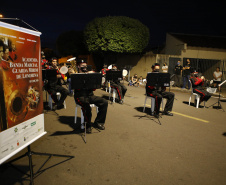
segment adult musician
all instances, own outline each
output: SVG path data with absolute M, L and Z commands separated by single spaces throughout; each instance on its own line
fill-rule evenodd
M 64 75 L 60 73 L 59 69 L 57 65 L 58 64 L 57 59 L 56 57 L 55 57 L 51 59 L 51 66 L 50 66 L 46 69 L 55 69 L 57 72 L 57 77 L 56 79 L 52 79 L 48 80 L 48 82 L 46 86 L 46 88 L 48 92 L 49 93 L 56 104 L 53 108 L 54 110 L 56 109 L 60 109 L 64 108 L 64 105 L 63 105 L 65 98 L 66 100 L 67 95 L 69 95 L 69 91 L 63 87 L 62 88 L 61 79 L 64 78 Z M 61 94 L 60 100 L 57 99 L 57 95 L 55 94 L 58 92 L 62 93 Z
M 110 82 L 111 88 L 117 89 L 116 90 L 118 94 L 119 99 L 119 103 L 122 104 L 124 99 L 125 94 L 126 94 L 127 89 L 121 82 L 120 84 L 120 80 L 118 79 L 113 81 L 112 79 Z M 118 70 L 116 65 L 114 63 L 112 66 L 112 70 L 111 68 L 112 71 L 116 71 Z
M 151 114 L 158 118 L 159 117 L 160 105 L 162 101 L 162 98 L 166 98 L 167 100 L 163 113 L 163 115 L 173 116 L 173 114 L 169 111 L 172 111 L 172 109 L 174 101 L 174 93 L 170 92 L 166 92 L 166 87 L 162 87 L 158 88 L 154 86 L 147 86 L 146 84 L 146 92 L 147 96 L 149 96 L 155 98 L 155 114 L 153 113 Z M 155 63 L 152 67 L 152 72 L 157 73 L 159 72 L 160 65 L 157 63 Z
M 75 89 L 74 92 L 74 97 L 76 104 L 80 105 L 82 108 L 83 113 L 86 123 L 86 131 L 87 133 L 91 133 L 92 131 L 91 126 L 91 120 L 92 114 L 90 104 L 94 104 L 98 107 L 98 111 L 97 116 L 94 122 L 93 126 L 101 130 L 105 130 L 105 126 L 104 126 L 106 118 L 108 103 L 105 99 L 94 95 L 93 91 L 95 90 L 93 89 L 79 89 L 81 90 Z M 86 61 L 80 60 L 82 61 L 77 62 L 78 69 L 78 73 L 89 73 L 87 69 L 87 65 Z
M 211 96 L 211 94 L 204 90 L 202 87 L 204 85 L 205 77 L 203 76 L 199 77 L 198 74 L 198 72 L 193 72 L 192 76 L 191 76 L 190 80 L 192 84 L 192 89 L 193 93 L 196 93 L 200 95 L 200 100 L 199 104 L 200 103 L 203 101 L 208 101 Z
M 108 88 L 105 86 L 107 85 L 106 80 L 106 72 L 110 69 L 108 69 L 106 64 L 104 64 L 103 67 L 103 69 L 101 69 L 102 79 L 102 84 L 104 88 Z

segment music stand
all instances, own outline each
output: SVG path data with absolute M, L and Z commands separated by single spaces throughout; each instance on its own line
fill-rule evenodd
M 160 88 L 158 87 L 169 87 L 170 85 L 170 75 L 169 73 L 165 73 L 151 72 L 152 73 L 148 73 L 147 76 L 147 86 L 155 86 L 156 88 L 155 92 L 158 92 L 156 91 Z M 158 117 L 158 120 L 161 126 L 161 123 Z
M 225 111 L 222 107 L 220 101 L 220 92 L 219 90 L 218 101 L 211 105 L 211 106 L 207 107 L 208 108 L 212 106 L 213 108 L 220 109 L 224 110 L 222 111 L 225 112 Z M 226 80 L 221 83 L 217 85 L 220 87 L 226 82 Z M 217 104 L 217 106 L 214 106 L 212 105 L 214 105 Z
M 119 80 L 117 79 L 122 78 L 122 71 L 116 71 L 108 70 L 110 71 L 106 71 L 106 81 L 113 80 L 111 81 Z
M 170 87 L 170 75 L 169 73 L 165 73 L 151 72 L 153 73 L 148 73 L 147 76 L 147 86 L 155 86 L 156 88 L 161 87 Z
M 102 76 L 102 74 L 100 73 L 78 73 L 74 74 L 71 74 L 71 85 L 72 89 L 80 89 L 78 90 L 86 89 L 84 90 L 93 89 L 97 89 L 101 88 Z
M 77 73 L 75 74 L 71 74 L 71 85 L 72 89 L 84 90 L 88 90 L 97 89 L 101 88 L 102 76 L 102 74 L 100 73 Z M 86 121 L 85 123 L 85 144 L 86 142 Z

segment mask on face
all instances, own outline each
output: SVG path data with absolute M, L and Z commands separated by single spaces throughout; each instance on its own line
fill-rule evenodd
M 159 72 L 159 69 L 155 69 L 154 72 Z
M 87 72 L 87 67 L 82 67 L 80 68 L 82 72 Z

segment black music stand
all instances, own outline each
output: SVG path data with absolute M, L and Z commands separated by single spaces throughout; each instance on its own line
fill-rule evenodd
M 71 85 L 72 89 L 84 90 L 88 90 L 97 89 L 101 88 L 102 76 L 102 74 L 100 73 L 78 73 L 76 74 L 71 74 Z M 84 131 L 85 136 L 85 140 L 83 139 L 85 142 L 86 144 L 86 121 L 85 124 L 85 133 Z M 100 132 L 99 129 L 98 131 Z
M 147 86 L 154 86 L 156 87 L 156 91 L 155 89 L 156 92 L 159 88 L 160 87 L 170 87 L 170 75 L 169 73 L 165 73 L 151 72 L 152 73 L 148 73 L 147 76 Z M 161 126 L 161 122 L 159 121 L 159 117 L 158 120 Z
M 102 76 L 102 74 L 100 73 L 74 73 L 76 74 L 71 74 L 71 85 L 72 89 L 86 89 L 84 90 L 93 89 L 97 89 L 101 88 Z
M 122 71 L 116 71 L 108 70 L 110 71 L 106 71 L 106 81 L 110 81 L 109 80 L 115 81 L 119 79 L 120 78 L 122 78 Z
M 208 107 L 206 108 L 208 108 L 212 106 L 214 107 L 212 108 L 218 109 L 222 109 L 224 113 L 225 111 L 222 106 L 220 102 L 220 96 L 221 98 L 220 92 L 219 90 L 218 101 Z M 226 82 L 226 81 L 225 79 L 224 81 L 217 85 L 220 87 Z M 217 106 L 213 106 L 216 104 L 217 104 Z
M 165 73 L 151 72 L 153 73 L 148 73 L 147 76 L 147 86 L 155 86 L 156 88 L 159 87 L 170 87 L 170 75 L 169 73 Z

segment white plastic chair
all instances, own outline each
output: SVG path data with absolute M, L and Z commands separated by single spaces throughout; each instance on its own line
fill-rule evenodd
M 156 98 L 152 97 L 146 95 L 145 99 L 144 104 L 143 112 L 145 112 L 146 102 L 148 98 L 151 99 L 151 111 L 154 112 L 155 106 L 155 99 Z M 162 105 L 162 110 L 164 110 L 164 101 L 163 103 L 164 99 L 163 97 L 162 99 L 162 103 L 161 101 Z
M 75 118 L 74 123 L 78 122 L 77 121 L 77 109 L 80 108 L 81 110 L 81 129 L 85 129 L 85 138 L 84 139 L 86 144 L 87 139 L 86 141 L 86 122 L 84 122 L 84 117 L 82 109 L 80 105 L 76 104 L 75 111 Z M 98 107 L 94 104 L 90 104 L 91 109 L 92 107 L 96 107 L 96 111 L 98 114 Z
M 75 116 L 74 123 L 78 122 L 77 121 L 77 109 L 80 108 L 81 110 L 81 129 L 84 129 L 84 117 L 83 112 L 80 105 L 76 104 L 75 111 Z M 90 104 L 91 109 L 92 107 L 96 107 L 96 111 L 98 114 L 98 107 L 94 104 Z
M 146 102 L 148 98 L 151 99 L 151 111 L 154 112 L 155 106 L 155 98 L 151 97 L 146 95 L 145 99 L 144 104 L 143 112 L 145 112 Z
M 118 98 L 118 94 L 116 89 L 115 88 L 111 88 L 110 81 L 108 82 L 109 94 L 109 101 L 112 96 L 113 99 L 113 103 L 115 103 L 115 99 Z
M 189 79 L 189 82 L 191 86 L 191 94 L 189 100 L 189 105 L 190 107 L 191 97 L 194 96 L 195 96 L 195 98 L 197 101 L 196 106 L 195 104 L 196 108 L 199 108 L 200 97 L 201 97 L 199 94 L 195 93 L 193 93 L 193 89 L 191 81 Z M 205 106 L 205 100 L 204 102 L 204 108 Z
M 49 99 L 48 104 L 49 106 L 52 111 L 52 102 L 53 104 L 52 100 L 53 101 L 51 96 L 49 93 L 49 96 L 48 101 Z M 56 95 L 57 95 L 57 99 L 60 100 L 61 93 L 59 92 L 57 92 Z M 66 104 L 64 100 L 64 107 L 66 110 Z

